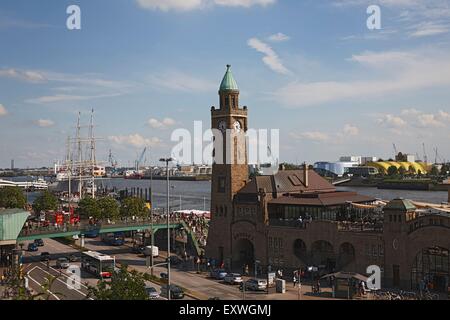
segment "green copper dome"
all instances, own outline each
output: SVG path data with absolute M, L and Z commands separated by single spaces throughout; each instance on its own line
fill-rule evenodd
M 219 91 L 221 92 L 224 91 L 230 90 L 237 91 L 239 90 L 237 85 L 236 81 L 235 81 L 231 71 L 231 65 L 227 65 L 227 70 L 221 83 Z

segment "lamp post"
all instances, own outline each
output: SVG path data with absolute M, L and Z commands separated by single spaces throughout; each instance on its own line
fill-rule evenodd
M 168 278 L 168 300 L 171 300 L 171 292 L 170 287 L 171 289 L 170 265 L 170 217 L 169 219 L 170 211 L 170 191 L 169 170 L 169 163 L 175 160 L 172 158 L 162 158 L 161 157 L 160 162 L 164 162 L 166 165 L 167 190 L 167 201 L 166 205 L 167 223 L 167 264 L 168 274 L 167 272 Z
M 151 261 L 151 274 L 153 277 L 154 269 L 154 260 L 153 256 L 154 240 L 154 235 L 153 216 L 153 171 L 153 167 L 151 167 L 150 170 L 150 209 L 151 229 L 151 244 L 152 248 Z

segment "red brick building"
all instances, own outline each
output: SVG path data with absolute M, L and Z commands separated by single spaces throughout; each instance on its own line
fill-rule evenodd
M 450 243 L 450 214 L 417 210 L 408 200 L 398 199 L 391 201 L 381 213 L 371 205 L 376 199 L 351 192 L 338 192 L 335 187 L 305 165 L 302 170 L 280 171 L 272 176 L 257 176 L 249 180 L 247 164 L 213 164 L 211 199 L 211 221 L 206 250 L 207 257 L 214 259 L 218 265 L 223 263 L 227 268 L 240 271 L 246 265 L 263 273 L 280 268 L 287 272 L 306 266 L 319 266 L 324 272 L 339 271 L 351 271 L 365 274 L 367 266 L 378 265 L 382 271 L 382 284 L 387 287 L 417 288 L 420 280 L 425 280 L 437 291 L 447 291 L 450 271 L 449 253 Z M 219 91 L 220 109 L 212 108 L 212 128 L 248 130 L 248 109 L 239 107 L 239 91 L 228 66 Z M 247 152 L 245 142 L 234 149 Z

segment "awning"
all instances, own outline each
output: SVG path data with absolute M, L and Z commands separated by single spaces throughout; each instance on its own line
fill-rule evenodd
M 322 279 L 327 278 L 333 277 L 337 279 L 355 279 L 360 281 L 367 282 L 368 278 L 368 277 L 362 275 L 357 273 L 347 272 L 336 272 L 338 273 L 334 273 L 323 276 Z

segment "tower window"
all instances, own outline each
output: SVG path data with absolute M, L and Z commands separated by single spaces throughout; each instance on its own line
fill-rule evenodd
M 219 177 L 218 182 L 218 192 L 224 193 L 225 191 L 225 186 L 226 182 L 225 177 Z
M 229 97 L 225 97 L 225 107 L 228 108 L 229 108 L 229 104 L 230 102 Z
M 236 108 L 236 101 L 235 97 L 232 97 L 232 108 Z

